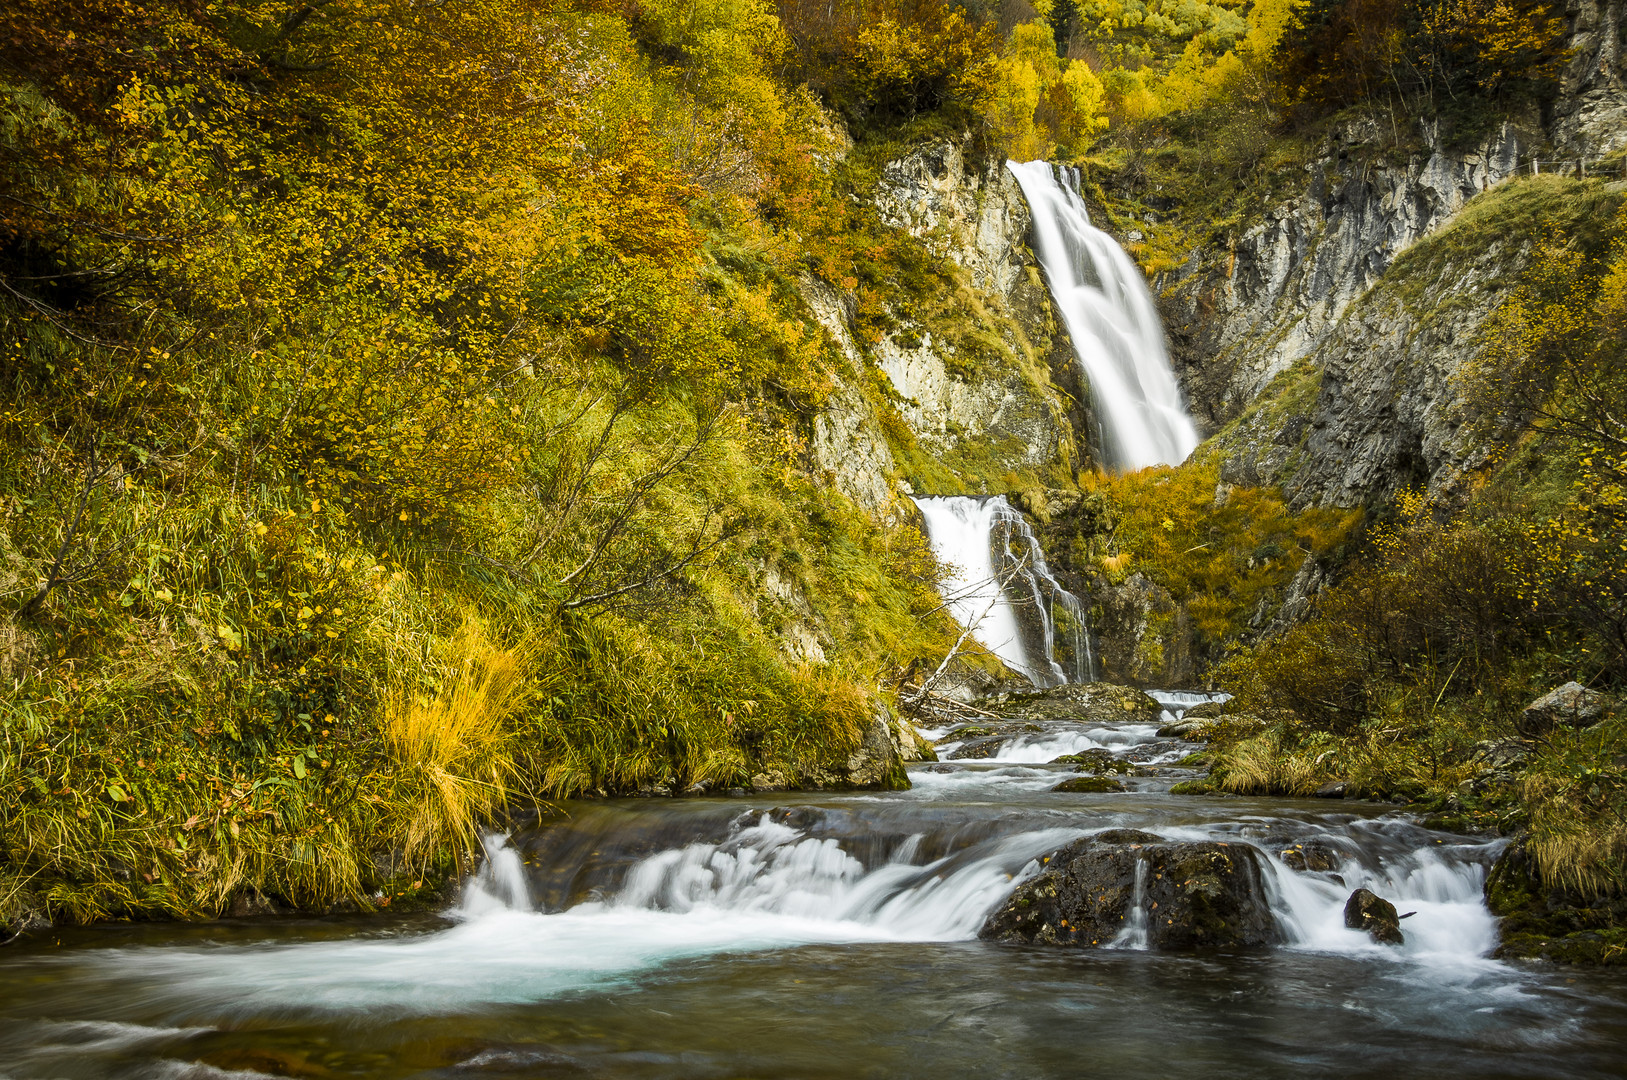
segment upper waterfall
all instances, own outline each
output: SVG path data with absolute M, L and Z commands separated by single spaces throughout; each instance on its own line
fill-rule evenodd
M 1144 278 L 1129 256 L 1109 235 L 1091 225 L 1085 204 L 1070 184 L 1061 181 L 1048 161 L 1006 162 L 1021 188 L 1032 214 L 1035 249 L 1089 385 L 1102 429 L 1101 449 L 1110 466 L 1126 470 L 1182 462 L 1200 441 L 1175 379 L 1166 350 L 1161 322 Z

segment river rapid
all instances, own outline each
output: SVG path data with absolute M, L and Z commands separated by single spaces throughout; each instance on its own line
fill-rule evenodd
M 96 926 L 36 937 L 0 952 L 0 1078 L 251 1080 L 266 1076 L 746 1078 L 951 1077 L 1598 1077 L 1627 1075 L 1627 979 L 1608 973 L 1495 962 L 1496 924 L 1479 899 L 1484 875 L 1501 842 L 1430 832 L 1390 807 L 1356 803 L 1169 796 L 1190 745 L 1157 739 L 1154 725 L 1053 722 L 1003 746 L 993 758 L 911 766 L 911 791 L 568 803 L 510 837 L 490 837 L 486 864 L 455 907 L 439 915 Z M 1126 826 L 1177 839 L 1219 839 L 1260 849 L 1270 909 L 1286 944 L 1250 952 L 1149 952 L 1128 932 L 1116 948 L 1085 950 L 979 942 L 982 920 L 1057 847 L 1085 834 Z M 1408 912 L 1405 947 L 1382 947 L 1342 925 L 1344 898 L 1364 885 Z M 1073 770 L 1050 760 L 1100 746 L 1136 765 L 1123 794 L 1052 792 Z M 1309 841 L 1333 861 L 1320 872 L 1290 866 Z

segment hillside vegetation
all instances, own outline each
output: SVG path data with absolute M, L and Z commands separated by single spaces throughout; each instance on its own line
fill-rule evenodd
M 836 294 L 862 351 L 907 328 L 959 343 L 960 373 L 1045 379 L 955 267 L 879 219 L 870 199 L 885 164 L 929 139 L 959 139 L 982 161 L 1049 157 L 1081 166 L 1090 200 L 1153 275 L 1218 249 L 1296 182 L 1330 124 L 1381 117 L 1403 151 L 1426 123 L 1444 146 L 1551 102 L 1565 53 L 1562 13 L 1546 0 L 1050 0 L 695 0 L 463 0 L 428 6 L 392 0 L 19 0 L 0 14 L 0 678 L 0 921 L 214 915 L 257 895 L 296 907 L 375 906 L 433 891 L 477 853 L 480 828 L 556 796 L 716 787 L 906 782 L 853 771 L 908 673 L 947 654 L 957 635 L 934 589 L 941 570 L 904 512 L 866 512 L 832 488 L 813 461 L 814 418 L 840 393 L 858 394 L 878 416 L 903 480 L 946 492 L 1079 488 L 1064 567 L 1107 588 L 1144 576 L 1191 629 L 1201 670 L 1238 693 L 1212 781 L 1232 791 L 1299 793 L 1334 778 L 1363 794 L 1429 800 L 1463 825 L 1529 826 L 1541 876 L 1595 897 L 1627 888 L 1617 724 L 1536 733 L 1515 771 L 1485 765 L 1531 696 L 1569 677 L 1614 693 L 1627 673 L 1620 364 L 1627 260 L 1619 198 L 1596 180 L 1524 179 L 1490 193 L 1391 268 L 1386 280 L 1412 300 L 1491 232 L 1517 240 L 1463 378 L 1492 462 L 1451 493 L 1406 492 L 1397 504 L 1300 509 L 1276 489 L 1219 488 L 1215 446 L 1184 467 L 1123 477 L 1071 474 L 1076 447 L 1051 466 L 1012 470 L 992 448 L 938 459 L 918 446 L 876 371 L 859 370 L 809 313 L 810 287 Z M 1262 633 L 1307 556 L 1328 572 L 1310 619 Z M 1302 412 L 1319 392 L 1310 356 L 1254 408 Z

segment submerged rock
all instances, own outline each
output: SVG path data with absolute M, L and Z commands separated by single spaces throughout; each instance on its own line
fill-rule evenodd
M 1113 943 L 1138 910 L 1145 914 L 1147 944 L 1158 949 L 1265 945 L 1280 939 L 1265 898 L 1258 857 L 1251 847 L 1221 842 L 1172 842 L 1151 834 L 1128 830 L 1112 830 L 1074 842 L 1046 859 L 1046 867 L 1038 876 L 1022 884 L 986 921 L 978 936 L 988 940 L 1098 947 Z
M 1364 888 L 1359 888 L 1352 893 L 1344 909 L 1344 921 L 1348 928 L 1365 931 L 1376 941 L 1383 944 L 1404 945 L 1404 937 L 1399 925 L 1400 918 L 1393 904 Z
M 1065 780 L 1051 789 L 1053 792 L 1076 793 L 1106 793 L 1123 792 L 1127 790 L 1122 781 L 1100 776 L 1080 776 Z
M 1595 726 L 1608 715 L 1608 699 L 1602 694 L 1587 689 L 1573 680 L 1555 689 L 1533 702 L 1524 709 L 1516 726 L 1523 735 L 1540 736 L 1562 726 L 1581 729 Z

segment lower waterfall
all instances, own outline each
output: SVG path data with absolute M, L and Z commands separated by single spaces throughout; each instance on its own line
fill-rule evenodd
M 945 599 L 958 622 L 1009 667 L 1042 688 L 1070 682 L 1088 682 L 1094 678 L 1093 659 L 1083 603 L 1052 576 L 1039 543 L 1022 515 L 1003 497 L 932 496 L 913 499 L 922 513 L 935 556 L 952 569 L 944 582 Z

